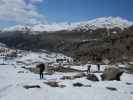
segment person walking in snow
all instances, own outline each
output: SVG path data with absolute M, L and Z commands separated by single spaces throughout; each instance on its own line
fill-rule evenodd
M 97 64 L 98 71 L 100 71 L 100 64 Z
M 90 72 L 91 65 L 89 63 L 87 66 L 87 74 L 91 73 Z
M 37 68 L 39 68 L 39 71 L 40 79 L 43 79 L 43 72 L 45 69 L 45 65 L 42 63 L 38 65 L 37 64 Z

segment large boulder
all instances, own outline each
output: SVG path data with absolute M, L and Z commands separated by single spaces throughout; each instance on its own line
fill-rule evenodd
M 88 74 L 87 77 L 88 80 L 95 81 L 99 81 L 98 77 L 94 74 Z
M 122 75 L 123 71 L 122 72 L 119 68 L 111 67 L 106 69 L 105 70 L 101 76 L 102 80 L 116 80 L 120 81 L 120 76 Z

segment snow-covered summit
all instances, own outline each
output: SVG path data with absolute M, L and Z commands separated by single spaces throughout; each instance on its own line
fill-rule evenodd
M 94 30 L 98 28 L 109 28 L 107 29 L 118 27 L 122 29 L 126 28 L 132 25 L 133 25 L 133 22 L 131 22 L 127 20 L 120 17 L 101 17 L 103 18 L 99 18 L 84 22 L 81 22 L 79 26 L 77 27 L 79 28 L 88 30 L 89 29 L 94 29 Z
M 16 25 L 8 28 L 4 28 L 3 31 L 26 31 L 30 29 L 32 27 L 28 26 L 20 25 Z
M 71 30 L 69 29 L 74 28 L 74 25 L 72 25 L 68 23 L 55 23 L 51 24 L 45 24 L 47 25 L 41 24 L 35 25 L 32 27 L 31 28 L 32 31 L 52 31 L 50 32 L 54 31 L 67 30 Z
M 69 23 L 65 22 L 66 23 L 61 23 L 45 24 L 39 24 L 31 26 L 18 25 L 8 28 L 3 29 L 3 31 L 28 31 L 26 30 L 30 31 L 29 30 L 34 32 L 35 31 L 41 32 L 46 31 L 50 32 L 57 31 L 65 30 L 69 31 L 74 30 L 87 30 L 92 29 L 94 30 L 98 28 L 112 28 L 117 27 L 123 29 L 128 27 L 132 25 L 133 25 L 133 22 L 131 22 L 127 20 L 120 17 L 101 17 L 103 18 L 99 18 L 88 21 L 84 21 L 80 22 Z

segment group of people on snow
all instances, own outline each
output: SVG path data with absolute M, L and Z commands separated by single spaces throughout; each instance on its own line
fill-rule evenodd
M 41 63 L 36 66 L 36 67 L 40 69 L 39 70 L 40 79 L 43 79 L 43 73 L 46 68 L 46 65 L 43 63 Z M 87 73 L 88 75 L 91 71 L 91 66 L 92 68 L 91 64 L 88 64 L 87 67 Z M 97 64 L 97 70 L 100 71 L 100 64 Z M 59 64 L 58 68 L 59 66 L 59 68 L 64 66 L 61 65 L 63 64 Z

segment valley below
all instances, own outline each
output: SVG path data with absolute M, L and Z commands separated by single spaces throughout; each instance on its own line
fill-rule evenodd
M 117 28 L 110 29 L 102 28 L 94 30 L 86 30 L 88 31 L 83 30 L 77 31 L 79 30 L 68 31 L 64 30 L 64 31 L 46 32 L 42 32 L 22 31 L 4 32 L 0 32 L 0 42 L 1 42 L 7 45 L 8 47 L 13 48 L 19 49 L 26 50 L 38 51 L 42 49 L 52 52 L 62 53 L 68 56 L 71 56 L 75 61 L 83 63 L 87 63 L 88 60 L 94 62 L 101 62 L 105 59 L 107 59 L 111 62 L 110 63 L 122 62 L 130 60 L 132 60 L 133 56 L 132 54 L 133 48 L 133 28 L 131 25 L 131 27 L 123 29 Z

